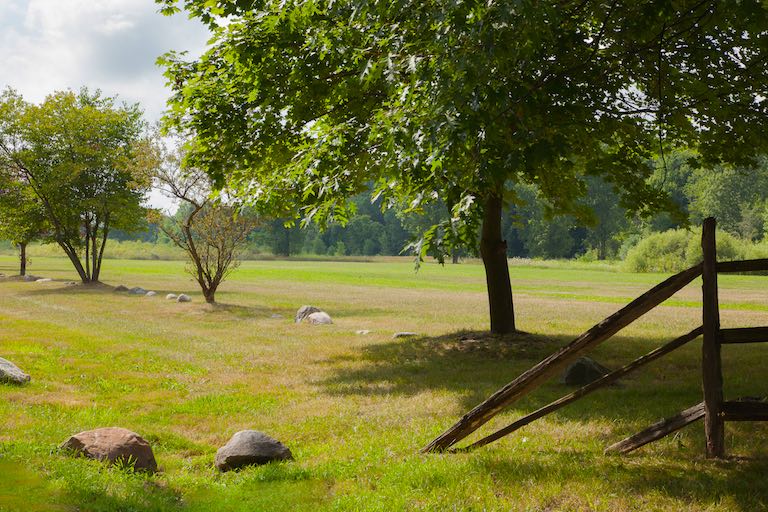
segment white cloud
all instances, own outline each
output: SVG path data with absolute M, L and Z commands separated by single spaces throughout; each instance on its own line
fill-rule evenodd
M 169 50 L 188 50 L 191 55 L 198 55 L 204 48 L 209 33 L 200 25 L 183 16 L 165 17 L 157 13 L 157 7 L 153 0 L 1 0 L 0 5 L 0 87 L 10 86 L 18 90 L 27 100 L 37 102 L 53 91 L 84 86 L 101 89 L 105 94 L 116 95 L 128 102 L 140 102 L 149 120 L 159 119 L 169 92 L 165 88 L 161 70 L 155 64 L 157 57 Z

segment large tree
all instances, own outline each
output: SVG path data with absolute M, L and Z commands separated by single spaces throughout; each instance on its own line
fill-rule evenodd
M 49 96 L 39 105 L 27 103 L 18 93 L 8 89 L 0 97 L 0 156 L 6 169 L 31 190 L 42 208 L 50 228 L 49 241 L 57 243 L 65 252 L 84 283 L 98 282 L 107 238 L 111 229 L 131 230 L 140 226 L 146 215 L 141 203 L 150 185 L 149 171 L 155 164 L 143 138 L 144 124 L 139 106 L 117 105 L 115 99 L 87 90 L 58 92 Z
M 454 207 L 443 228 L 427 230 L 422 250 L 444 250 L 479 237 L 479 247 L 486 271 L 492 332 L 503 333 L 515 331 L 511 287 L 500 218 L 514 182 L 534 183 L 556 211 L 584 217 L 590 214 L 577 199 L 586 192 L 585 174 L 599 175 L 619 192 L 624 208 L 642 213 L 671 206 L 663 191 L 648 185 L 649 157 L 672 146 L 695 146 L 704 162 L 744 161 L 767 145 L 768 98 L 768 7 L 760 0 L 725 2 L 718 0 L 527 0 L 446 2 L 437 0 L 158 0 L 167 14 L 182 8 L 209 25 L 215 36 L 208 51 L 195 62 L 173 52 L 162 59 L 173 91 L 168 119 L 197 137 L 190 159 L 260 207 L 277 210 L 298 202 L 301 217 L 321 223 L 348 217 L 348 198 L 374 182 L 374 193 L 390 206 L 406 201 L 415 211 L 438 199 Z

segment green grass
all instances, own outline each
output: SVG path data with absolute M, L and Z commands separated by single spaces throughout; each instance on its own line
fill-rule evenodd
M 385 259 L 372 262 L 247 261 L 220 290 L 217 308 L 206 306 L 180 261 L 105 260 L 104 281 L 156 290 L 161 296 L 150 298 L 114 294 L 108 289 L 65 286 L 75 277 L 65 259 L 36 257 L 31 272 L 58 280 L 47 284 L 0 281 L 0 356 L 13 360 L 34 377 L 29 386 L 0 386 L 0 511 L 33 510 L 143 511 L 402 510 L 582 510 L 586 511 L 717 510 L 747 511 L 768 509 L 768 425 L 753 423 L 727 424 L 727 446 L 734 459 L 718 462 L 704 460 L 701 424 L 624 457 L 602 455 L 605 446 L 701 400 L 697 341 L 610 388 L 600 391 L 481 450 L 463 454 L 421 455 L 419 449 L 492 392 L 665 276 L 621 273 L 614 266 L 547 262 L 511 262 L 519 328 L 532 334 L 511 340 L 459 341 L 461 331 L 485 330 L 487 311 L 482 265 L 424 265 L 417 274 L 408 260 Z M 613 368 L 700 324 L 699 283 L 694 283 L 592 354 Z M 57 446 L 75 431 L 118 425 L 141 433 L 152 445 L 162 471 L 153 477 L 58 453 Z M 212 465 L 214 453 L 236 430 L 259 429 L 287 443 L 296 460 L 219 475 Z M 768 277 L 721 276 L 721 317 L 724 326 L 768 325 Z M 768 346 L 724 347 L 726 393 L 730 397 L 766 394 Z M 571 390 L 553 380 L 503 413 L 472 438 L 482 435 Z M 301 304 L 320 305 L 335 318 L 332 326 L 295 325 L 291 318 Z M 177 304 L 161 298 L 167 292 L 192 294 L 192 304 Z M 394 331 L 419 331 L 417 340 L 391 340 Z M 0 272 L 14 273 L 15 261 L 0 256 Z M 357 329 L 371 329 L 368 336 L 355 335 Z

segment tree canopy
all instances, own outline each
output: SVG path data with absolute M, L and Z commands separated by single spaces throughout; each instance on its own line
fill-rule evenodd
M 47 240 L 58 244 L 68 256 L 83 282 L 99 281 L 103 253 L 110 229 L 116 228 L 129 230 L 140 226 L 146 215 L 141 203 L 150 184 L 148 169 L 155 165 L 142 143 L 144 123 L 138 106 L 116 105 L 115 100 L 87 90 L 58 92 L 49 96 L 39 105 L 27 103 L 14 91 L 8 89 L 0 97 L 0 155 L 4 168 L 9 170 L 17 181 L 28 187 L 41 207 L 50 228 Z
M 381 197 L 385 207 L 403 203 L 417 211 L 429 202 L 442 201 L 452 209 L 450 218 L 427 231 L 419 250 L 443 252 L 478 239 L 486 269 L 493 332 L 508 332 L 516 329 L 500 217 L 503 206 L 516 198 L 509 182 L 534 183 L 554 211 L 589 218 L 590 209 L 578 200 L 587 190 L 586 175 L 599 175 L 618 193 L 623 207 L 642 214 L 673 207 L 668 195 L 649 181 L 651 157 L 671 147 L 695 147 L 701 162 L 749 164 L 752 156 L 766 148 L 768 73 L 768 6 L 759 0 L 737 2 L 636 0 L 446 2 L 413 0 L 374 2 L 358 0 L 158 0 L 166 13 L 183 8 L 209 25 L 214 35 L 210 49 L 196 62 L 172 52 L 162 59 L 174 94 L 168 119 L 175 127 L 195 134 L 189 157 L 218 180 L 266 211 L 286 211 L 298 203 L 297 216 L 323 224 L 349 217 L 348 198 L 372 184 L 374 197 Z

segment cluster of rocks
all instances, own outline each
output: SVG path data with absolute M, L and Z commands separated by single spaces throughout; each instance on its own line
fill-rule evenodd
M 157 295 L 157 292 L 146 290 L 140 287 L 129 288 L 123 285 L 120 285 L 114 288 L 113 292 L 126 292 L 130 295 L 139 295 L 149 297 L 153 297 Z M 171 300 L 182 303 L 183 302 L 191 302 L 191 297 L 186 294 L 178 294 L 168 293 L 165 298 Z
M 305 322 L 314 325 L 333 324 L 332 320 L 329 314 L 317 307 L 308 305 L 304 305 L 299 308 L 295 316 L 295 323 L 300 323 Z
M 134 432 L 120 427 L 107 427 L 78 433 L 72 436 L 59 447 L 75 455 L 103 461 L 113 464 L 129 465 L 136 471 L 156 472 L 158 468 L 150 443 Z M 223 446 L 216 453 L 214 464 L 217 469 L 224 472 L 252 465 L 261 465 L 276 461 L 293 460 L 292 452 L 279 441 L 261 432 L 254 430 L 239 431 Z

